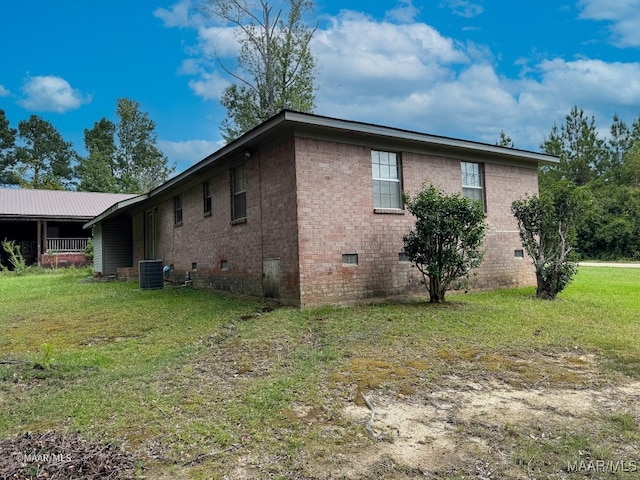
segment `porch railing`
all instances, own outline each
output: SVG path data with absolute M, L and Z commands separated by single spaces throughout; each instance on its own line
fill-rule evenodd
M 91 238 L 47 238 L 47 253 L 72 252 L 84 252 L 90 239 Z

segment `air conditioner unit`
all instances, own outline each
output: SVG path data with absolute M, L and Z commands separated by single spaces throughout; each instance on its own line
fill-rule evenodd
M 163 267 L 162 260 L 144 260 L 139 262 L 139 285 L 141 290 L 162 289 L 164 284 L 163 275 Z

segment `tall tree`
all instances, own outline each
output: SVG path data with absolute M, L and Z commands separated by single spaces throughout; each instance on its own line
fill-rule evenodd
M 101 121 L 95 122 L 93 128 L 84 130 L 84 141 L 88 156 L 80 161 L 76 169 L 76 175 L 80 180 L 78 189 L 82 191 L 109 192 L 117 192 L 119 188 L 115 172 L 116 168 L 115 159 L 117 149 L 115 143 L 116 124 L 102 117 Z
M 118 147 L 116 153 L 116 162 L 117 174 L 122 185 L 123 191 L 130 193 L 139 193 L 146 192 L 165 182 L 176 167 L 168 165 L 168 160 L 156 146 L 157 141 L 156 126 L 154 121 L 150 119 L 147 113 L 140 111 L 140 103 L 126 98 L 119 98 L 116 111 L 119 121 L 117 127 Z
M 78 157 L 70 142 L 66 142 L 55 127 L 49 122 L 35 115 L 31 115 L 29 119 L 18 123 L 18 138 L 21 142 L 16 148 L 16 171 L 20 178 L 20 185 L 29 188 L 58 189 L 67 189 L 73 186 L 72 180 L 73 172 L 70 164 Z
M 565 124 L 559 128 L 554 124 L 549 137 L 545 139 L 541 146 L 546 153 L 559 157 L 560 161 L 557 166 L 546 167 L 541 176 L 543 186 L 546 180 L 567 180 L 579 186 L 587 184 L 607 168 L 608 158 L 603 139 L 599 138 L 595 123 L 595 118 L 588 119 L 583 110 L 575 106 L 565 118 Z
M 628 178 L 630 179 L 630 183 L 633 187 L 640 188 L 640 140 L 639 140 L 626 152 L 624 160 L 624 168 Z
M 85 145 L 89 155 L 85 158 L 81 159 L 76 169 L 76 174 L 80 181 L 79 188 L 83 190 L 128 193 L 142 193 L 150 190 L 165 182 L 176 166 L 170 166 L 168 160 L 156 146 L 157 138 L 155 122 L 149 118 L 148 113 L 140 111 L 140 104 L 136 101 L 125 98 L 117 99 L 116 111 L 118 122 L 114 123 L 104 118 L 94 124 L 93 129 L 84 131 Z
M 225 139 L 231 141 L 285 108 L 306 112 L 313 112 L 315 97 L 314 77 L 315 71 L 315 61 L 309 45 L 317 27 L 308 25 L 305 20 L 314 10 L 313 0 L 285 0 L 286 12 L 281 8 L 275 9 L 267 0 L 204 0 L 204 11 L 234 26 L 240 47 L 236 68 L 232 69 L 221 62 L 222 67 L 236 82 L 225 89 L 221 102 L 227 110 L 227 116 L 222 125 L 222 132 Z
M 631 149 L 633 142 L 632 132 L 616 113 L 614 114 L 613 121 L 610 130 L 610 137 L 608 141 L 609 155 L 608 169 L 603 174 L 604 179 L 613 181 L 618 184 L 624 182 L 624 159 L 627 152 Z
M 13 170 L 13 168 L 15 161 L 15 141 L 17 133 L 17 130 L 10 127 L 9 121 L 6 117 L 4 110 L 0 109 L 0 185 L 13 185 L 18 183 L 18 179 Z
M 499 139 L 496 143 L 497 146 L 499 146 L 511 148 L 515 148 L 515 145 L 511 137 L 506 134 L 503 130 L 501 130 Z
M 603 260 L 640 259 L 640 189 L 627 185 L 622 185 L 609 182 L 596 182 L 588 187 L 591 198 L 589 208 L 585 211 L 583 220 L 579 225 L 577 246 L 581 255 L 591 258 L 597 258 Z

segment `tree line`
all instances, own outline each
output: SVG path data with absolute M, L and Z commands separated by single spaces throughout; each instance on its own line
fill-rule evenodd
M 156 125 L 146 112 L 141 111 L 139 102 L 121 97 L 116 103 L 116 123 L 104 118 L 94 123 L 92 128 L 84 130 L 84 145 L 88 155 L 80 156 L 70 142 L 66 141 L 52 123 L 36 115 L 31 115 L 28 119 L 20 121 L 16 128 L 12 128 L 4 111 L 0 109 L 0 186 L 18 186 L 24 188 L 70 190 L 121 193 L 143 193 L 165 182 L 174 170 L 167 158 L 157 147 Z
M 540 194 L 549 194 L 554 197 L 559 197 L 568 189 L 576 189 L 575 197 L 580 199 L 576 206 L 580 211 L 576 221 L 576 251 L 581 257 L 605 260 L 622 259 L 640 260 L 640 116 L 629 126 L 615 114 L 606 139 L 599 132 L 595 117 L 588 117 L 581 108 L 574 106 L 566 116 L 563 125 L 554 124 L 548 137 L 542 142 L 541 147 L 545 152 L 559 158 L 559 164 L 543 167 L 539 174 Z

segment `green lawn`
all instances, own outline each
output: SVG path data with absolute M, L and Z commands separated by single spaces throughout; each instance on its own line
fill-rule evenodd
M 297 478 L 423 478 L 429 472 L 426 466 L 393 455 L 393 445 L 401 439 L 391 431 L 372 439 L 362 422 L 349 417 L 344 409 L 363 403 L 362 394 L 381 404 L 389 399 L 412 406 L 429 404 L 430 396 L 470 385 L 516 392 L 538 391 L 552 395 L 606 391 L 608 387 L 640 383 L 640 269 L 582 267 L 573 283 L 553 302 L 535 300 L 533 288 L 451 295 L 446 305 L 432 305 L 417 299 L 314 309 L 272 308 L 258 300 L 187 288 L 141 291 L 135 283 L 87 281 L 85 270 L 34 276 L 0 276 L 0 439 L 27 431 L 76 432 L 95 441 L 116 441 L 139 458 L 146 478 Z M 434 478 L 476 478 L 480 464 L 497 478 L 584 478 L 584 473 L 571 473 L 567 461 L 638 460 L 640 399 L 628 403 L 585 411 L 569 423 L 543 422 L 536 427 L 524 418 L 509 418 L 488 424 L 462 417 L 446 428 L 464 438 L 481 438 L 464 459 L 442 468 Z M 616 472 L 616 478 L 635 478 L 632 472 Z M 422 439 L 415 448 L 426 448 L 431 440 Z

